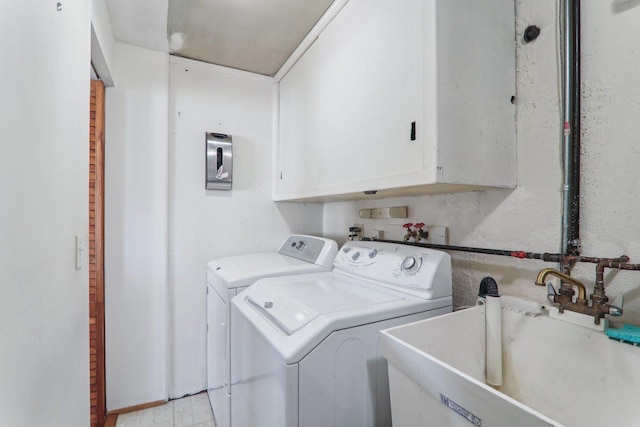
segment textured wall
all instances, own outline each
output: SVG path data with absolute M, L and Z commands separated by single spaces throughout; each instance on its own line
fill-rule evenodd
M 516 1 L 517 63 L 517 115 L 518 185 L 516 189 L 355 202 L 325 203 L 324 229 L 327 236 L 344 242 L 347 227 L 354 223 L 365 223 L 365 230 L 384 229 L 390 238 L 400 238 L 404 232 L 399 226 L 406 220 L 358 220 L 356 211 L 361 207 L 407 205 L 410 209 L 410 220 L 450 227 L 450 244 L 543 252 L 559 252 L 560 246 L 562 197 L 562 175 L 560 131 L 557 4 L 546 1 Z M 640 84 L 637 80 L 640 67 L 640 1 L 587 0 L 582 2 L 583 50 L 582 115 L 583 119 L 582 220 L 581 231 L 583 254 L 597 256 L 629 255 L 632 261 L 640 262 L 640 226 L 637 222 L 640 201 L 636 194 L 640 178 L 637 165 L 640 160 L 640 138 L 637 125 L 640 114 Z M 542 267 L 556 265 L 533 261 L 452 252 L 454 271 L 454 302 L 457 307 L 473 304 L 480 278 L 489 274 L 497 279 L 503 293 L 544 300 L 546 291 L 533 285 L 536 273 Z M 640 324 L 640 272 L 606 272 L 609 295 L 625 294 L 625 320 Z M 574 276 L 586 282 L 590 290 L 595 277 L 594 265 L 586 264 L 576 269 Z M 541 36 L 531 44 L 522 44 L 522 32 L 531 23 L 542 28 Z

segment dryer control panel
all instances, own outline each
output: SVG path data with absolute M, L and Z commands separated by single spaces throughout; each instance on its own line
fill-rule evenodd
M 330 268 L 337 252 L 337 243 L 332 240 L 320 237 L 304 235 L 290 235 L 278 251 L 279 254 L 290 256 L 294 258 Z

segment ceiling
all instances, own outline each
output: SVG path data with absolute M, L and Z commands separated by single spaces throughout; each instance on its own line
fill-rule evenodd
M 106 0 L 114 35 L 118 41 L 158 51 L 169 52 L 176 55 L 210 63 L 271 76 L 276 73 L 328 8 L 334 0 Z

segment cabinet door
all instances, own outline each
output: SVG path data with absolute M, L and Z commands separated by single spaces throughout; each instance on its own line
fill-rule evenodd
M 350 0 L 280 83 L 278 194 L 296 196 L 329 195 L 369 189 L 367 180 L 423 169 L 422 127 L 423 113 L 423 69 L 422 0 Z M 416 122 L 416 140 L 411 139 L 411 122 Z

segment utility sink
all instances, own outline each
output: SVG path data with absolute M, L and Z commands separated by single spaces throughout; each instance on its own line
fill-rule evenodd
M 394 427 L 428 426 L 433 427 L 460 426 L 514 427 L 545 426 L 586 427 L 593 426 L 640 427 L 640 347 L 609 339 L 604 333 L 549 317 L 545 306 L 514 298 L 502 297 L 502 386 L 492 387 L 485 383 L 485 306 L 480 306 L 382 331 L 382 350 L 389 363 L 392 416 Z

